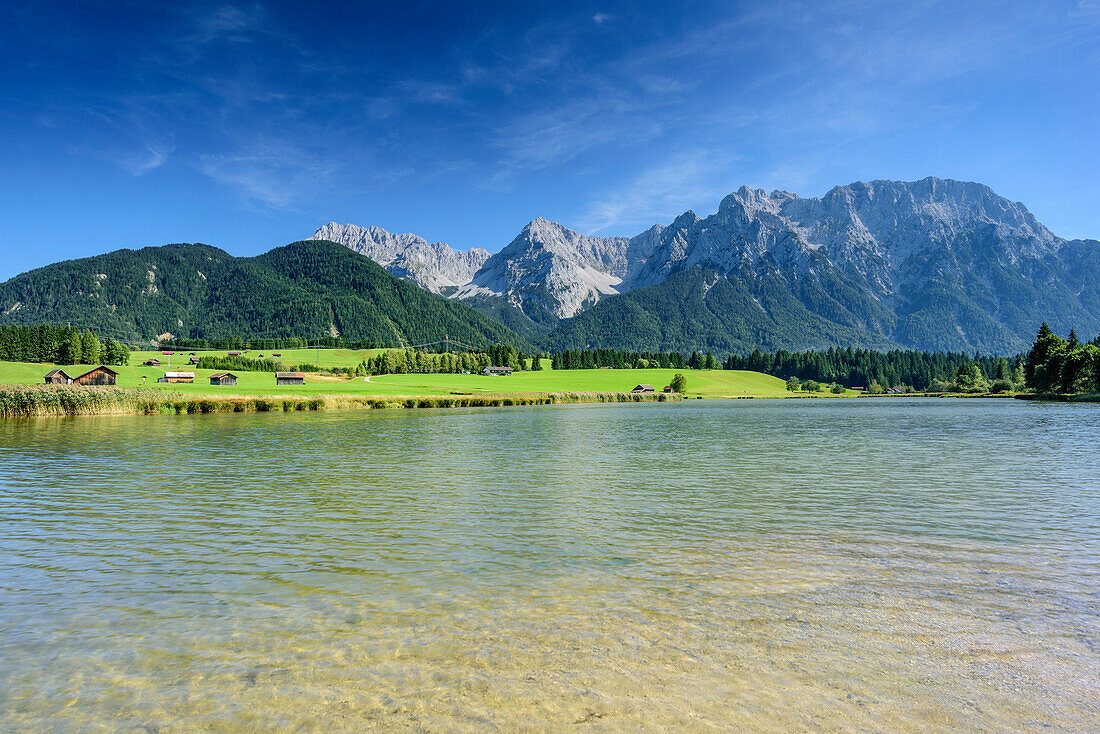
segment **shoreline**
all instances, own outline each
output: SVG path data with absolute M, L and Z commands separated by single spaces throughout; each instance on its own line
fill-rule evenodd
M 148 388 L 90 387 L 32 385 L 28 386 L 0 386 L 0 418 L 60 417 L 114 415 L 190 415 L 236 413 L 295 412 L 330 410 L 410 410 L 430 408 L 464 408 L 578 404 L 650 403 L 704 399 L 756 400 L 761 399 L 912 398 L 985 398 L 1014 399 L 1045 402 L 1100 402 L 1099 394 L 1075 395 L 919 393 L 845 396 L 805 394 L 767 396 L 731 395 L 720 398 L 664 393 L 594 392 L 580 391 L 466 394 L 423 396 L 361 396 L 342 394 L 315 396 L 292 395 L 280 396 L 221 395 L 213 396 L 191 396 Z
M 228 395 L 194 397 L 147 388 L 36 386 L 0 386 L 0 418 L 61 417 L 111 415 L 178 415 L 345 410 L 493 407 L 593 403 L 653 403 L 685 400 L 684 395 L 661 393 L 571 392 L 462 394 L 438 396 L 364 396 L 344 395 L 312 396 L 290 395 L 274 397 L 266 396 Z
M 1017 399 L 1022 400 L 1042 402 L 1081 403 L 1100 403 L 1100 393 L 1064 394 L 1046 394 L 1022 393 L 1014 396 Z

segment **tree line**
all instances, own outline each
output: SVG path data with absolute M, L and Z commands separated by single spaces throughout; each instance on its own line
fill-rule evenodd
M 687 357 L 677 352 L 636 352 L 607 349 L 565 350 L 551 354 L 552 367 L 557 370 L 610 368 L 619 369 L 671 368 L 749 370 L 814 384 L 855 386 L 885 390 L 895 386 L 920 391 L 947 391 L 959 386 L 965 389 L 987 389 L 995 385 L 1002 390 L 1023 389 L 1022 355 L 1010 358 L 957 353 L 934 353 L 911 350 L 896 350 L 885 352 L 863 349 L 834 347 L 823 351 L 790 352 L 785 350 L 767 353 L 757 349 L 746 355 L 731 354 L 721 362 L 713 353 L 694 351 Z
M 481 352 L 427 352 L 413 349 L 387 350 L 361 362 L 355 370 L 357 374 L 381 375 L 386 374 L 421 373 L 478 373 L 490 366 L 507 367 L 517 371 L 529 369 L 537 371 L 542 369 L 541 354 L 526 355 L 510 346 L 494 345 Z M 531 362 L 528 368 L 528 358 Z
M 684 356 L 677 352 L 630 352 L 611 349 L 586 349 L 582 350 L 564 350 L 552 353 L 550 357 L 552 370 L 596 369 L 601 368 L 623 369 L 668 368 L 682 369 L 690 366 Z M 717 367 L 717 360 L 712 363 Z M 698 361 L 697 353 L 694 358 Z
M 88 329 L 82 331 L 74 327 L 47 324 L 31 326 L 0 326 L 0 361 L 48 363 L 64 365 L 81 364 L 94 364 L 123 365 L 129 362 L 130 348 L 123 343 L 110 338 L 101 339 L 96 333 Z
M 885 352 L 863 349 L 833 347 L 827 350 L 798 352 L 779 351 L 765 354 L 758 349 L 747 355 L 730 355 L 722 365 L 727 369 L 749 370 L 806 381 L 885 390 L 894 387 L 908 388 L 919 392 L 980 391 L 999 391 L 1024 389 L 1023 356 L 1003 357 L 949 352 L 945 353 L 910 350 L 893 350 Z
M 168 349 L 192 349 L 205 351 L 248 350 L 298 349 L 312 347 L 347 349 L 376 349 L 394 345 L 388 345 L 369 340 L 346 339 L 342 337 L 323 336 L 312 339 L 301 337 L 267 338 L 246 338 L 238 337 L 206 339 L 207 338 L 189 339 L 176 338 L 159 341 L 160 347 Z
M 289 364 L 270 358 L 253 358 L 238 356 L 205 355 L 200 357 L 196 367 L 200 369 L 227 370 L 266 372 L 317 372 L 321 369 L 316 365 L 309 363 Z
M 1024 373 L 1027 386 L 1036 393 L 1060 393 L 1067 394 L 1100 392 L 1100 334 L 1089 343 L 1081 343 L 1073 329 L 1067 338 L 1058 337 L 1044 321 L 1039 330 L 1036 339 L 1024 361 Z

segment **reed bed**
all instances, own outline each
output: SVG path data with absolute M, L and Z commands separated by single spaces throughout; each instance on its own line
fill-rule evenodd
M 150 414 L 194 414 L 314 411 L 326 409 L 398 409 L 492 407 L 586 403 L 658 402 L 681 399 L 680 395 L 601 392 L 574 392 L 420 396 L 359 396 L 335 394 L 326 396 L 248 396 L 244 395 L 190 396 L 151 389 L 57 385 L 35 385 L 31 386 L 0 386 L 0 417 Z

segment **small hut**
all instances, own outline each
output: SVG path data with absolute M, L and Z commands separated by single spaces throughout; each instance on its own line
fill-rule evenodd
M 222 372 L 210 375 L 210 384 L 221 386 L 227 385 L 234 386 L 237 384 L 237 376 L 228 372 Z
M 167 383 L 193 383 L 195 378 L 195 373 L 191 372 L 183 372 L 171 371 L 169 372 L 165 372 L 163 377 L 158 378 L 158 382 Z
M 631 390 L 631 393 L 637 394 L 640 393 L 655 393 L 655 387 L 649 384 L 640 384 Z
M 193 365 L 197 365 L 199 363 L 200 359 L 200 358 L 196 356 L 193 356 L 189 358 L 189 364 Z
M 73 378 L 66 373 L 63 369 L 53 369 L 45 374 L 45 384 L 73 384 Z
M 305 376 L 304 373 L 298 372 L 276 372 L 276 381 L 277 385 L 303 385 Z
M 281 352 L 273 352 L 272 355 L 272 357 L 280 357 L 282 356 Z
M 116 385 L 117 372 L 103 365 L 101 365 L 85 373 L 72 379 L 73 384 L 84 385 Z
M 663 392 L 666 393 L 672 393 L 673 389 L 671 385 L 667 385 L 663 387 Z
M 162 364 L 157 358 L 151 358 L 144 361 L 143 364 L 145 366 L 153 366 L 158 367 Z
M 239 351 L 228 351 L 226 356 L 233 357 L 238 357 L 242 355 L 243 354 Z

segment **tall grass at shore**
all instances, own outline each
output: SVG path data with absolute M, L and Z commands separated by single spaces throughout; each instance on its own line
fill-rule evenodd
M 658 402 L 680 399 L 679 395 L 600 392 L 519 393 L 497 394 L 464 394 L 410 397 L 392 396 L 359 396 L 342 394 L 327 396 L 193 396 L 154 389 L 57 385 L 35 385 L 31 386 L 0 386 L 0 417 L 150 414 L 190 414 L 260 412 L 283 412 L 330 409 L 396 409 L 515 406 L 573 403 Z

